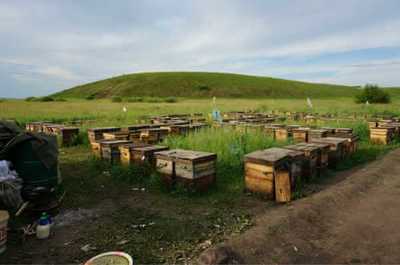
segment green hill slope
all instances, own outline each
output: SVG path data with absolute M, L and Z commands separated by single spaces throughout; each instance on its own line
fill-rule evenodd
M 315 97 L 343 97 L 352 96 L 358 91 L 354 87 L 324 84 L 309 83 L 265 77 L 223 73 L 191 72 L 158 72 L 156 73 L 141 73 L 125 75 L 99 81 L 78 86 L 65 90 L 54 95 L 57 97 L 84 98 L 92 95 L 98 98 L 105 98 L 114 96 L 129 97 L 136 96 L 165 97 L 169 96 L 186 97 L 208 97 L 212 96 L 225 97 L 245 97 L 249 98 L 256 97 L 286 98 Z

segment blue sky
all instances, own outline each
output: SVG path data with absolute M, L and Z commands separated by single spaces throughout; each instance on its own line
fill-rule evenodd
M 0 97 L 12 97 L 41 96 L 80 84 L 122 74 L 149 71 L 207 71 L 230 72 L 277 77 L 309 81 L 356 85 L 374 83 L 384 86 L 400 86 L 400 1 L 396 0 L 247 0 L 195 0 L 191 1 L 171 0 L 71 0 L 67 1 L 41 0 L 2 0 L 0 4 Z

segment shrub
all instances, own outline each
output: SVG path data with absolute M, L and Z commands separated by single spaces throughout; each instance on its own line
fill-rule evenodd
M 113 96 L 111 99 L 112 102 L 122 102 L 122 98 L 118 96 Z
M 84 98 L 87 100 L 94 100 L 95 99 L 95 95 L 91 94 L 93 95 L 89 95 Z
M 165 97 L 165 102 L 168 103 L 174 103 L 178 101 L 176 97 L 167 97 L 166 99 Z
M 363 89 L 361 93 L 357 95 L 356 94 L 355 101 L 357 103 L 366 103 L 367 101 L 370 103 L 390 103 L 390 95 L 385 91 L 381 89 L 376 85 L 373 85 L 367 84 Z
M 41 102 L 50 102 L 54 101 L 54 98 L 53 98 L 49 96 L 44 96 L 46 97 L 42 97 L 38 100 Z
M 143 97 L 131 97 L 129 98 L 125 101 L 130 102 L 132 103 L 133 102 L 142 102 L 144 101 Z
M 39 100 L 35 97 L 28 97 L 24 99 L 26 100 L 24 101 L 30 102 Z
M 198 90 L 203 92 L 207 92 L 211 90 L 211 88 L 206 85 L 199 85 L 197 88 Z
M 68 101 L 64 98 L 55 98 L 55 101 L 60 102 L 65 102 Z

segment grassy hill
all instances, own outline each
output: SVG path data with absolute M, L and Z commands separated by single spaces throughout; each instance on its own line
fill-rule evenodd
M 252 98 L 259 97 L 282 98 L 303 98 L 308 96 L 315 98 L 342 97 L 352 96 L 358 91 L 354 87 L 335 85 L 300 82 L 267 77 L 222 73 L 194 72 L 158 72 L 154 73 L 139 73 L 119 76 L 74 87 L 52 95 L 56 97 L 75 98 L 84 98 L 89 96 L 93 96 L 97 98 L 105 98 L 114 96 L 127 97 L 141 96 L 156 97 L 166 97 L 170 96 L 185 97 L 208 97 L 212 96 L 223 97 L 233 97 Z

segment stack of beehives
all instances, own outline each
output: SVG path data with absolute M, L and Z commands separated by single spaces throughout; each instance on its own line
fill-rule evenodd
M 61 124 L 53 124 L 55 123 L 48 122 L 42 121 L 44 122 L 31 122 L 26 124 L 26 130 L 31 132 L 38 133 L 46 133 L 44 134 L 59 136 L 60 142 L 63 146 L 67 146 L 72 144 L 75 138 L 78 137 L 79 133 L 79 128 L 75 127 L 72 127 Z
M 349 148 L 353 143 L 349 141 L 349 134 L 345 138 L 343 134 L 338 134 L 343 137 L 318 137 L 314 138 L 307 143 L 303 142 L 281 148 L 271 148 L 254 152 L 246 155 L 244 160 L 245 162 L 245 184 L 248 191 L 262 194 L 269 199 L 274 199 L 279 202 L 287 202 L 292 199 L 293 194 L 302 182 L 313 180 L 324 172 L 327 167 L 335 167 L 342 159 L 356 151 L 355 147 Z M 302 129 L 299 133 L 306 131 Z
M 394 139 L 399 139 L 400 133 L 400 124 L 397 119 L 380 119 L 382 120 L 377 120 L 369 121 L 368 123 L 370 131 L 370 141 L 377 144 L 382 144 L 386 145 L 391 143 Z

